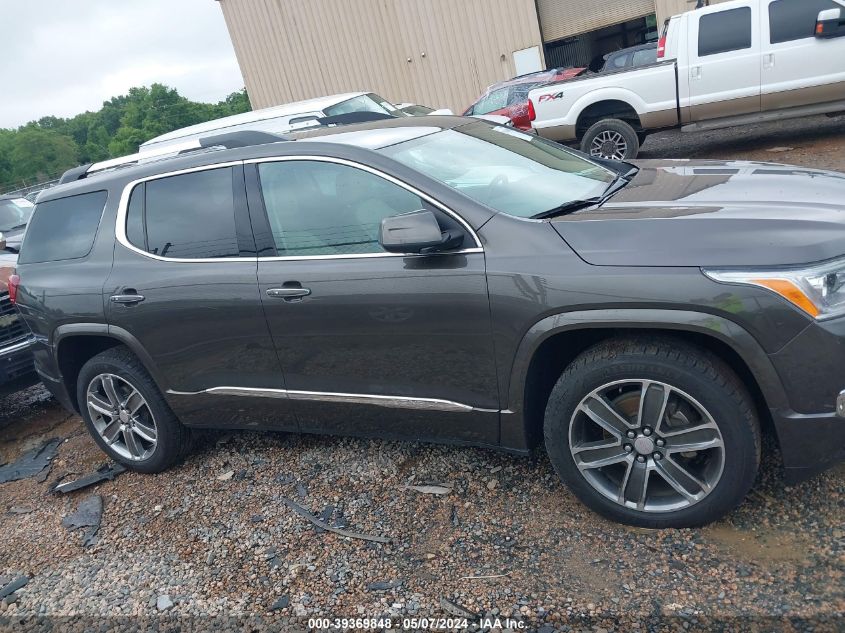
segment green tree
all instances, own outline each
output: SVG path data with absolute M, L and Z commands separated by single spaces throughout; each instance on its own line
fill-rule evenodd
M 13 176 L 22 181 L 40 181 L 47 180 L 78 164 L 78 154 L 76 145 L 71 138 L 52 130 L 33 126 L 20 129 L 14 137 L 9 157 L 12 165 Z

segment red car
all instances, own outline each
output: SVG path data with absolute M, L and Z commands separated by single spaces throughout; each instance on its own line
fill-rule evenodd
M 464 116 L 493 115 L 507 116 L 512 120 L 514 127 L 526 131 L 531 131 L 531 125 L 528 113 L 528 94 L 530 90 L 546 84 L 567 80 L 583 74 L 587 68 L 557 68 L 520 76 L 491 86 L 464 112 Z

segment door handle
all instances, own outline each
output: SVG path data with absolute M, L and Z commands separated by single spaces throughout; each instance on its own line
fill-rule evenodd
M 132 305 L 139 303 L 145 300 L 145 296 L 138 294 L 118 294 L 110 296 L 110 301 L 117 304 Z
M 701 79 L 702 75 L 702 69 L 699 65 L 699 67 L 693 67 L 691 70 L 691 77 L 693 80 L 697 80 Z
M 287 300 L 300 299 L 311 294 L 311 290 L 307 288 L 297 287 L 284 287 L 280 288 L 272 288 L 267 290 L 266 293 L 270 298 L 279 298 Z
M 770 69 L 775 67 L 775 54 L 766 54 L 763 58 L 763 65 L 764 69 Z

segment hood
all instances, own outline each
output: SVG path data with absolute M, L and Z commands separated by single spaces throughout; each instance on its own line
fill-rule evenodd
M 586 262 L 597 265 L 729 267 L 734 266 L 779 266 L 805 264 L 834 258 L 845 254 L 845 174 L 777 164 L 749 162 L 679 161 L 634 161 L 640 170 L 630 184 L 599 208 L 589 209 L 553 219 L 553 227 Z

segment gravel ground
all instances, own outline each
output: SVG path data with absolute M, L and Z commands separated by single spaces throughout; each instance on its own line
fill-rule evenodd
M 617 526 L 592 514 L 558 481 L 545 455 L 525 460 L 486 450 L 301 435 L 242 433 L 204 435 L 186 462 L 161 475 L 125 474 L 91 488 L 61 496 L 49 493 L 50 484 L 90 472 L 106 461 L 76 417 L 65 413 L 40 386 L 0 399 L 0 463 L 9 462 L 54 436 L 64 439 L 43 483 L 34 478 L 0 485 L 0 587 L 19 574 L 30 577 L 28 584 L 0 603 L 0 628 L 101 630 L 178 624 L 182 631 L 221 628 L 304 630 L 312 617 L 392 617 L 396 629 L 409 617 L 452 617 L 462 609 L 477 616 L 520 618 L 528 630 L 590 632 L 673 630 L 845 631 L 845 465 L 799 486 L 785 487 L 780 474 L 779 454 L 770 439 L 764 447 L 764 467 L 748 500 L 724 521 L 703 529 L 654 531 Z M 644 155 L 731 157 L 807 164 L 845 170 L 845 121 L 822 119 L 820 132 L 810 120 L 758 130 L 709 133 L 693 148 L 693 135 L 662 133 L 647 140 Z M 69 531 L 61 523 L 93 494 L 103 498 L 103 517 L 93 544 L 85 546 L 85 530 Z M 294 511 L 288 500 L 322 516 L 328 525 L 392 540 L 387 544 L 345 537 L 318 528 Z M 444 495 L 427 494 L 407 487 L 435 484 L 449 489 Z

